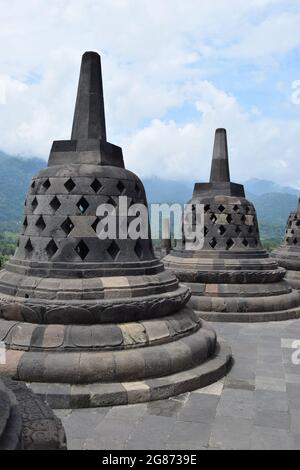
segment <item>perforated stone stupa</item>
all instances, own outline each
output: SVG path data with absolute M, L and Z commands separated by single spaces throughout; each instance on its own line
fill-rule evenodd
M 188 288 L 179 284 L 175 275 L 164 270 L 163 263 L 154 257 L 151 239 L 112 239 L 100 240 L 96 233 L 99 220 L 96 214 L 99 204 L 108 203 L 115 207 L 117 223 L 119 223 L 119 196 L 126 196 L 129 207 L 136 202 L 148 205 L 143 185 L 137 176 L 124 168 L 122 149 L 108 142 L 106 137 L 100 56 L 88 51 L 83 56 L 71 140 L 53 142 L 48 167 L 33 178 L 26 198 L 22 232 L 16 252 L 0 275 L 0 340 L 4 341 L 8 350 L 6 364 L 0 367 L 0 373 L 30 383 L 31 388 L 44 397 L 53 407 L 83 407 L 122 404 L 159 399 L 200 387 L 218 379 L 226 373 L 231 351 L 226 345 L 218 343 L 215 332 L 186 305 L 190 297 Z
M 279 248 L 273 251 L 272 256 L 276 259 L 280 266 L 284 267 L 287 271 L 286 275 L 286 279 L 293 288 L 300 290 L 300 200 L 299 198 L 298 205 L 291 213 L 288 219 L 284 238 L 283 242 Z
M 255 208 L 251 202 L 246 199 L 243 186 L 230 182 L 226 129 L 218 129 L 216 132 L 210 179 L 210 183 L 196 183 L 190 204 L 202 204 L 204 212 L 204 247 L 195 251 L 185 249 L 185 243 L 180 245 L 164 258 L 164 265 L 176 274 L 180 281 L 189 286 L 192 292 L 191 304 L 203 318 L 218 321 L 253 321 L 282 320 L 300 316 L 300 303 L 299 294 L 290 287 L 284 279 L 285 270 L 279 267 L 276 261 L 262 248 Z

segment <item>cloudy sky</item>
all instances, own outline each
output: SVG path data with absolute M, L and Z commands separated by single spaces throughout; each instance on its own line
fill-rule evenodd
M 86 50 L 97 50 L 102 56 L 108 139 L 123 148 L 127 167 L 142 176 L 156 176 L 183 180 L 207 180 L 215 127 L 226 127 L 228 131 L 232 178 L 239 182 L 252 177 L 265 178 L 300 188 L 300 0 L 25 0 L 0 0 L 0 149 L 8 153 L 47 158 L 52 140 L 67 139 L 70 135 L 81 55 Z

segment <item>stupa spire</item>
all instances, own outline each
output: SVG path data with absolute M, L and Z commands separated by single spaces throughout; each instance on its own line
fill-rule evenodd
M 106 136 L 105 115 L 102 80 L 101 61 L 99 54 L 95 52 L 85 52 L 82 57 L 79 81 L 74 115 L 71 139 L 74 140 L 99 139 L 106 141 Z
M 213 154 L 211 170 L 210 178 L 210 182 L 230 182 L 230 175 L 229 168 L 228 153 L 227 134 L 225 129 L 217 129 L 215 135 L 214 147 Z

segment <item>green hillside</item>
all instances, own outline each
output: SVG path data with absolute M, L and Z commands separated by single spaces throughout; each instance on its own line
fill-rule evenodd
M 0 151 L 0 253 L 6 257 L 13 253 L 22 216 L 24 199 L 31 177 L 46 166 L 46 161 L 36 158 L 27 159 L 20 157 L 10 156 Z M 270 181 L 256 179 L 245 182 L 246 195 L 254 204 L 257 211 L 260 228 L 261 238 L 267 248 L 273 248 L 279 244 L 283 236 L 288 215 L 297 204 L 297 190 L 289 187 L 281 187 Z M 154 202 L 160 203 L 165 202 L 169 203 L 176 202 L 183 204 L 189 200 L 193 191 L 193 183 L 185 181 L 179 182 L 161 179 L 156 178 L 145 178 L 144 181 L 149 203 Z M 263 195 L 263 188 L 273 191 Z
M 10 156 L 0 151 L 0 232 L 7 231 L 17 231 L 21 220 L 25 194 L 26 194 L 31 177 L 41 169 L 46 166 L 46 162 L 38 158 L 28 159 Z

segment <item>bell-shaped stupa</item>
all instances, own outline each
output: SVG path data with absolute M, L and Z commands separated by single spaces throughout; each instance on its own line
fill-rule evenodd
M 280 266 L 284 267 L 287 271 L 286 275 L 286 279 L 293 288 L 300 290 L 300 198 L 298 204 L 294 211 L 292 211 L 288 218 L 284 240 L 280 247 L 272 252 L 272 256 L 276 259 Z
M 108 142 L 106 137 L 100 56 L 96 53 L 87 51 L 83 56 L 71 140 L 53 142 L 47 169 L 33 177 L 26 200 L 23 227 L 16 253 L 0 274 L 0 339 L 6 343 L 8 361 L 0 367 L 0 373 L 25 381 L 54 407 L 82 407 L 121 404 L 152 400 L 178 394 L 207 384 L 225 374 L 230 360 L 230 350 L 226 345 L 218 343 L 215 332 L 186 305 L 190 297 L 190 289 L 179 284 L 175 275 L 165 270 L 162 262 L 154 257 L 151 237 L 121 237 L 119 231 L 113 238 L 99 239 L 99 207 L 108 203 L 114 209 L 117 228 L 136 219 L 120 210 L 120 196 L 130 207 L 137 203 L 147 206 L 145 191 L 142 183 L 137 176 L 124 168 L 122 149 Z
M 204 224 L 202 246 L 197 250 L 186 249 L 184 241 L 167 256 L 163 260 L 166 267 L 175 273 L 181 282 L 189 286 L 192 292 L 191 304 L 204 319 L 219 321 L 257 321 L 282 320 L 300 316 L 300 295 L 290 287 L 284 279 L 285 270 L 279 267 L 276 261 L 262 248 L 255 208 L 245 197 L 244 186 L 230 182 L 226 129 L 216 130 L 210 179 L 210 183 L 196 183 L 192 199 L 189 203 L 203 211 Z

